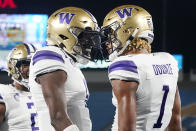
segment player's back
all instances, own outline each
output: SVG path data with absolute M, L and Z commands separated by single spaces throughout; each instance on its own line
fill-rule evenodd
M 84 130 L 83 125 L 86 125 L 86 130 L 88 131 L 88 127 L 91 128 L 91 123 L 89 115 L 88 108 L 85 107 L 89 96 L 89 92 L 86 83 L 86 81 L 81 71 L 73 60 L 64 52 L 59 48 L 53 46 L 43 47 L 42 49 L 37 51 L 33 57 L 32 60 L 30 67 L 30 82 L 29 82 L 31 90 L 39 116 L 41 117 L 39 121 L 42 126 L 40 128 L 43 130 L 54 130 L 51 128 L 53 128 L 50 124 L 48 108 L 45 102 L 42 92 L 41 85 L 36 82 L 35 79 L 37 75 L 41 75 L 47 73 L 54 72 L 52 71 L 62 70 L 66 72 L 67 74 L 67 79 L 65 85 L 65 92 L 64 92 L 66 97 L 64 102 L 66 103 L 67 107 L 67 112 L 69 116 L 73 123 L 77 125 L 81 131 Z M 44 120 L 41 119 L 43 118 Z
M 137 107 L 137 118 L 136 125 L 137 131 L 154 131 L 152 130 L 160 131 L 164 131 L 168 125 L 172 114 L 172 110 L 175 96 L 176 89 L 178 76 L 178 70 L 177 63 L 174 58 L 170 54 L 166 53 L 154 53 L 152 54 L 144 54 L 124 56 L 119 58 L 113 62 L 110 66 L 109 71 L 109 75 L 110 79 L 114 78 L 123 77 L 120 79 L 135 81 L 137 81 L 139 84 L 136 94 L 137 100 L 136 99 Z M 127 64 L 120 70 L 114 70 L 115 63 L 121 63 Z M 117 128 L 117 115 L 116 113 L 113 129 Z M 118 104 L 114 95 L 113 100 L 114 105 Z
M 30 131 L 34 130 L 35 131 L 39 131 L 39 127 L 34 123 L 34 116 L 36 115 L 36 111 L 33 107 L 33 103 L 32 98 L 30 92 L 20 91 L 11 85 L 6 85 L 0 84 L 0 103 L 4 103 L 6 108 L 5 117 L 4 123 L 0 124 L 0 130 L 3 131 Z

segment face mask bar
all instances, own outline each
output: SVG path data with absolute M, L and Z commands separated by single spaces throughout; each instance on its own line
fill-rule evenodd
M 106 45 L 106 42 L 109 42 L 111 44 L 111 48 L 109 48 L 113 50 L 110 52 L 108 52 L 108 56 L 107 59 L 108 57 L 110 61 L 112 61 L 117 57 L 122 54 L 134 38 L 137 33 L 139 30 L 139 28 L 136 28 L 133 33 L 128 39 L 125 44 L 122 48 L 119 48 L 121 44 L 121 42 L 115 37 L 117 36 L 116 33 L 119 28 L 120 28 L 120 24 L 119 26 L 118 22 L 115 22 L 105 28 L 102 29 L 103 31 L 104 36 L 108 38 L 107 41 L 103 42 L 102 44 Z M 110 36 L 114 35 L 113 36 L 113 37 Z
M 18 69 L 21 65 L 28 66 L 30 65 L 30 59 L 26 59 L 24 60 L 18 60 L 16 64 L 16 66 Z
M 101 43 L 103 50 L 104 54 L 104 58 L 105 60 L 109 58 L 109 55 L 118 49 L 120 48 L 118 47 L 122 44 L 121 43 L 116 37 L 116 33 L 119 28 L 120 28 L 120 25 L 117 21 L 113 23 L 108 26 L 105 27 L 101 29 L 101 33 L 102 39 L 103 42 Z M 112 50 L 111 53 L 108 52 L 106 44 L 107 42 L 110 43 L 111 43 L 111 47 L 110 49 Z M 111 37 L 112 36 L 114 37 Z
M 78 42 L 73 49 L 76 54 L 81 56 L 85 58 L 86 59 L 96 62 L 98 58 L 98 54 L 102 53 L 101 48 L 102 50 L 101 45 L 101 39 L 100 32 L 96 31 L 91 31 L 93 30 L 89 27 L 85 28 L 78 36 Z

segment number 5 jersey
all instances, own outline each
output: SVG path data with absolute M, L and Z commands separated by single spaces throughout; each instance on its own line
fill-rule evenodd
M 35 109 L 34 106 L 30 92 L 22 91 L 21 91 L 17 89 L 11 85 L 6 85 L 0 84 L 0 102 L 1 104 L 5 104 L 6 109 L 4 122 L 0 124 L 0 131 L 39 131 L 39 127 L 35 124 L 35 117 L 37 114 Z

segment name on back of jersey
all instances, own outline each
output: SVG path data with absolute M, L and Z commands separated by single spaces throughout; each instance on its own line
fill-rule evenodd
M 155 75 L 159 75 L 166 74 L 173 75 L 171 64 L 163 64 L 159 65 L 152 65 L 154 70 Z

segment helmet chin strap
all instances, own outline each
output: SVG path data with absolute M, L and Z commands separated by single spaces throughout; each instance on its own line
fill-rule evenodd
M 136 28 L 133 33 L 126 42 L 125 46 L 123 46 L 123 47 L 118 53 L 116 50 L 112 53 L 109 55 L 109 60 L 112 61 L 117 58 L 117 57 L 123 53 L 130 43 L 134 38 L 137 33 L 139 29 L 140 28 Z

